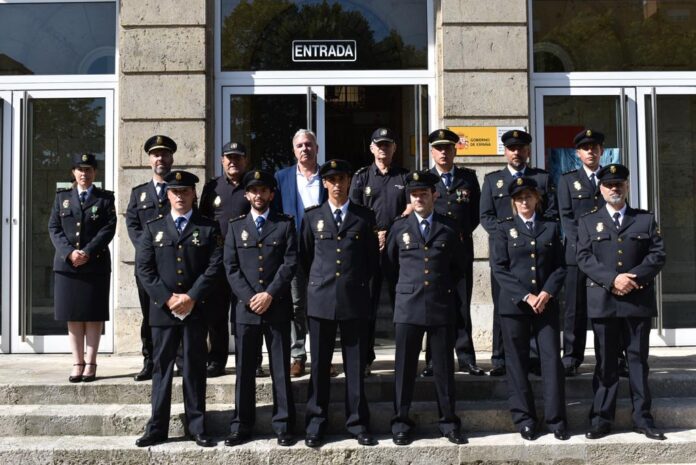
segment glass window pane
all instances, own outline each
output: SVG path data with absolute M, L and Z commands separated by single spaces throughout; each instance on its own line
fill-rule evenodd
M 367 0 L 221 0 L 221 62 L 223 71 L 254 70 L 355 69 L 427 69 L 427 0 L 388 0 L 376 2 Z M 356 60 L 349 62 L 294 62 L 292 58 L 292 40 L 354 40 L 356 44 Z
M 98 74 L 113 74 L 115 70 L 116 10 L 115 3 L 53 3 L 49 4 L 0 4 L 0 75 Z
M 28 128 L 29 186 L 24 186 L 29 214 L 25 238 L 28 249 L 27 263 L 24 278 L 27 287 L 27 334 L 38 335 L 48 335 L 67 334 L 67 327 L 64 321 L 55 321 L 53 305 L 53 258 L 55 250 L 48 234 L 48 221 L 57 188 L 70 186 L 72 179 L 71 169 L 73 156 L 87 151 L 96 154 L 99 166 L 94 185 L 104 187 L 105 137 L 105 98 L 75 98 L 71 99 L 33 99 L 28 102 Z
M 541 72 L 606 71 L 696 71 L 696 2 L 688 0 L 533 0 L 533 13 L 534 71 Z

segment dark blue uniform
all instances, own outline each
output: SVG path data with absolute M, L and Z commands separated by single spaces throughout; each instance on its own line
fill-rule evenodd
M 563 363 L 565 367 L 577 367 L 583 362 L 586 343 L 587 321 L 587 304 L 585 288 L 585 275 L 578 269 L 576 257 L 577 228 L 578 220 L 582 215 L 596 208 L 604 206 L 605 202 L 599 191 L 598 181 L 592 184 L 583 167 L 564 174 L 559 178 L 557 193 L 559 213 L 564 236 L 564 246 L 567 271 L 565 282 L 565 313 L 563 331 Z
M 481 194 L 480 209 L 480 216 L 481 224 L 489 235 L 489 250 L 493 250 L 493 237 L 497 228 L 498 221 L 512 216 L 511 198 L 508 192 L 508 185 L 514 180 L 507 166 L 485 176 Z M 558 213 L 555 195 L 555 188 L 548 173 L 544 170 L 527 166 L 524 171 L 524 176 L 533 179 L 542 195 L 542 205 L 543 217 L 553 219 L 557 218 Z M 493 325 L 493 346 L 491 359 L 493 366 L 504 366 L 505 354 L 503 344 L 498 311 L 497 307 L 499 299 L 500 286 L 491 272 L 491 288 L 494 306 Z
M 257 364 L 257 351 L 264 336 L 269 351 L 274 403 L 272 423 L 275 434 L 292 432 L 295 421 L 295 407 L 292 394 L 289 369 L 290 351 L 290 325 L 293 313 L 290 283 L 297 268 L 297 237 L 293 217 L 271 210 L 259 234 L 251 213 L 230 221 L 224 249 L 224 263 L 228 282 L 238 299 L 236 307 L 236 324 L 237 350 L 235 410 L 230 431 L 250 435 L 255 419 L 256 392 L 255 387 L 255 371 Z M 274 298 L 266 313 L 259 315 L 250 310 L 249 301 L 256 293 L 266 291 Z
M 559 312 L 557 299 L 565 277 L 565 266 L 558 222 L 535 218 L 533 231 L 529 230 L 519 215 L 504 220 L 500 221 L 494 234 L 491 264 L 494 276 L 500 286 L 498 305 L 504 341 L 510 408 L 514 424 L 520 431 L 525 427 L 536 429 L 537 418 L 534 397 L 528 377 L 529 371 L 530 338 L 537 339 L 541 366 L 544 403 L 544 418 L 550 430 L 566 429 L 564 378 L 560 357 L 559 338 Z M 541 314 L 536 314 L 524 300 L 529 293 L 537 295 L 543 290 L 552 296 Z
M 369 412 L 363 384 L 367 353 L 367 332 L 365 328 L 371 316 L 370 280 L 378 268 L 378 243 L 375 231 L 376 226 L 374 214 L 369 208 L 349 202 L 346 215 L 341 224 L 340 229 L 336 227 L 328 200 L 320 206 L 307 209 L 303 221 L 299 250 L 300 264 L 308 275 L 307 309 L 312 357 L 310 386 L 306 410 L 307 435 L 324 435 L 328 420 L 330 377 L 330 368 L 335 342 L 336 331 L 340 328 L 343 358 L 346 380 L 346 427 L 354 436 L 369 430 Z
M 184 401 L 187 431 L 192 435 L 204 434 L 205 395 L 206 387 L 206 340 L 205 313 L 210 311 L 209 296 L 214 293 L 222 271 L 222 239 L 217 223 L 201 216 L 195 209 L 180 235 L 170 214 L 146 223 L 142 234 L 136 257 L 136 270 L 150 297 L 150 324 L 152 328 L 154 350 L 152 388 L 152 415 L 148 423 L 146 434 L 166 439 L 169 426 L 171 399 L 171 387 L 175 357 L 179 344 L 183 340 L 183 367 Z M 183 320 L 178 319 L 165 304 L 174 293 L 186 294 L 196 301 L 193 311 Z
M 48 227 L 51 240 L 55 248 L 53 267 L 55 275 L 55 295 L 54 300 L 56 320 L 71 321 L 109 321 L 109 299 L 111 264 L 111 258 L 108 246 L 114 236 L 117 222 L 113 192 L 101 189 L 93 186 L 83 205 L 80 201 L 77 188 L 58 189 L 49 219 Z M 83 250 L 90 258 L 87 263 L 75 268 L 68 258 L 74 250 Z
M 590 415 L 592 427 L 610 427 L 614 419 L 619 377 L 617 371 L 619 349 L 616 342 L 621 334 L 626 345 L 633 410 L 632 417 L 634 426 L 640 428 L 654 428 L 654 421 L 650 412 L 651 396 L 647 381 L 649 369 L 648 365 L 649 339 L 651 320 L 657 313 L 654 279 L 665 264 L 665 253 L 663 241 L 652 213 L 627 207 L 621 226 L 617 229 L 605 206 L 580 217 L 578 226 L 577 259 L 578 266 L 587 277 L 586 282 L 588 313 L 598 345 L 595 349 L 597 361 L 593 383 L 595 396 Z M 640 288 L 621 296 L 610 293 L 615 279 L 619 273 L 633 273 Z
M 388 271 L 396 283 L 396 299 L 394 316 L 396 349 L 395 356 L 395 415 L 392 421 L 392 434 L 409 432 L 414 425 L 409 415 L 422 339 L 426 331 L 430 342 L 439 414 L 439 426 L 443 435 L 460 428 L 460 419 L 456 416 L 453 351 L 455 333 L 454 326 L 457 319 L 462 317 L 457 313 L 461 308 L 456 302 L 466 301 L 466 254 L 454 220 L 433 212 L 431 228 L 427 241 L 423 239 L 416 215 L 413 213 L 396 221 L 389 233 L 387 248 Z

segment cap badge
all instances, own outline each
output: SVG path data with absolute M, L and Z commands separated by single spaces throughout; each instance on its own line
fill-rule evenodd
M 604 229 L 604 224 L 602 222 L 598 222 L 596 226 L 596 231 L 598 232 L 602 232 Z
M 87 154 L 83 154 L 82 157 L 82 161 L 84 162 L 88 161 L 89 158 Z
M 415 181 L 419 181 L 419 175 L 418 173 L 414 173 L 413 176 L 413 180 Z
M 371 194 L 371 188 L 370 186 L 366 186 L 364 190 L 364 193 L 366 196 L 370 196 Z
M 443 130 L 440 130 L 438 133 L 438 137 L 441 139 L 444 139 L 445 138 L 445 134 Z
M 158 231 L 155 237 L 155 242 L 160 242 L 162 239 L 164 234 L 163 231 Z
M 182 177 L 181 172 L 177 172 L 175 176 L 175 177 L 177 181 L 181 181 Z
M 510 237 L 514 239 L 517 239 L 518 237 L 518 232 L 515 228 L 511 228 L 509 231 Z
M 147 195 L 145 191 L 142 191 L 140 197 L 140 201 L 142 202 L 146 199 Z
M 63 208 L 67 209 L 68 207 L 69 209 L 70 203 L 69 199 L 65 199 L 62 204 Z
M 524 182 L 522 178 L 517 178 L 516 184 L 519 186 L 523 184 L 523 182 Z
M 332 160 L 330 163 L 330 167 L 334 169 L 337 168 L 337 164 L 336 161 Z
M 237 149 L 238 145 L 237 143 L 232 143 L 231 145 L 231 149 Z
M 256 171 L 254 175 L 254 179 L 258 180 L 261 179 L 261 173 L 258 171 Z
M 587 137 L 591 137 L 592 136 L 592 132 L 591 130 L 587 130 L 585 133 L 585 134 Z
M 249 234 L 246 230 L 242 230 L 241 234 L 240 235 L 242 241 L 246 241 L 248 239 L 249 235 Z
M 615 174 L 617 170 L 616 168 L 617 167 L 613 165 L 611 166 L 610 167 L 610 172 L 613 174 Z
M 324 228 L 324 221 L 322 220 L 318 220 L 316 225 L 317 231 L 322 232 Z
M 382 136 L 386 136 L 388 132 L 387 129 L 383 129 L 380 131 L 380 135 Z
M 409 233 L 405 232 L 407 233 L 403 233 L 402 238 L 402 240 L 405 245 L 409 245 L 410 241 L 410 237 Z
M 577 181 L 574 181 L 573 185 L 576 190 L 579 191 L 582 189 L 581 183 L 580 182 L 576 180 Z
M 163 145 L 164 143 L 163 138 L 161 136 L 157 136 L 156 143 L 158 145 Z
M 504 185 L 504 181 L 502 179 L 498 179 L 496 183 L 496 187 L 499 189 L 503 187 Z
M 513 136 L 514 138 L 518 138 L 519 136 L 519 135 L 518 131 L 513 131 Z
M 221 198 L 220 196 L 216 196 L 213 203 L 215 207 L 220 207 L 221 203 Z

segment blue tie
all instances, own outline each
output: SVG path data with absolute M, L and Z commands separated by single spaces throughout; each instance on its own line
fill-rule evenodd
M 166 195 L 167 187 L 166 183 L 159 183 L 156 185 L 160 188 L 158 196 L 161 203 L 162 202 L 166 199 Z
M 443 173 L 441 176 L 443 180 L 445 187 L 449 189 L 449 188 L 451 184 L 451 180 L 452 174 L 450 173 Z
M 430 223 L 425 219 L 424 218 L 421 222 L 422 228 L 422 232 L 423 240 L 427 242 L 430 232 Z
M 80 201 L 82 204 L 85 203 L 88 193 L 87 191 L 84 191 L 79 194 L 80 200 Z
M 257 232 L 260 234 L 265 223 L 265 221 L 264 217 L 260 216 L 258 216 L 255 221 L 256 225 Z
M 341 225 L 342 221 L 342 210 L 340 209 L 336 209 L 334 213 L 334 218 L 337 229 L 339 229 Z
M 523 176 L 523 173 L 520 171 L 516 171 L 513 175 L 513 179 L 515 179 L 519 178 Z
M 175 225 L 178 232 L 181 233 L 183 229 L 183 225 L 186 220 L 186 218 L 182 216 L 179 216 L 175 221 Z

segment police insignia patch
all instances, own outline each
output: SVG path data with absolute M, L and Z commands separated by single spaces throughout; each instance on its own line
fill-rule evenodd
M 318 220 L 317 223 L 317 231 L 322 232 L 324 228 L 324 221 L 322 220 Z
M 617 167 L 613 165 L 611 166 L 610 167 L 610 172 L 613 174 L 615 174 L 617 170 L 616 168 Z
M 232 143 L 230 147 L 232 148 L 230 149 L 237 149 L 238 145 L 236 142 L 234 143 Z
M 371 194 L 371 188 L 372 187 L 369 186 L 365 187 L 364 192 L 366 196 L 370 196 Z
M 63 208 L 69 208 L 70 204 L 70 203 L 69 199 L 65 199 L 62 204 Z
M 82 161 L 84 162 L 88 161 L 89 157 L 87 154 L 83 154 L 82 157 Z
M 410 237 L 409 233 L 405 232 L 407 233 L 403 233 L 402 238 L 402 240 L 406 246 L 407 245 L 410 243 Z
M 386 136 L 388 132 L 386 129 L 382 129 L 380 132 L 381 137 L 382 136 Z
M 254 175 L 254 179 L 258 180 L 261 179 L 261 173 L 258 171 L 256 171 Z
M 220 196 L 216 196 L 213 203 L 215 207 L 220 207 L 221 203 L 221 198 Z
M 157 136 L 156 143 L 158 145 L 163 145 L 164 141 L 163 143 L 163 138 L 161 136 Z
M 518 237 L 518 232 L 515 228 L 511 228 L 509 231 L 510 237 L 514 239 L 517 239 Z
M 577 181 L 574 181 L 573 185 L 576 190 L 580 191 L 582 187 L 580 182 L 576 180 Z
M 176 180 L 179 181 L 183 178 L 182 177 L 181 172 L 177 172 L 175 176 Z
M 591 137 L 592 136 L 592 132 L 591 130 L 587 130 L 585 134 L 586 134 L 587 137 Z
M 518 185 L 522 185 L 524 181 L 523 180 L 522 178 L 517 178 L 516 184 Z
M 140 196 L 140 201 L 142 202 L 146 199 L 147 195 L 146 192 L 142 192 Z
M 602 232 L 604 229 L 604 224 L 600 222 L 598 222 L 596 226 L 596 231 L 598 232 Z
M 336 162 L 332 160 L 330 164 L 330 167 L 335 169 L 337 167 L 337 163 Z
M 243 230 L 240 235 L 242 241 L 246 241 L 248 239 L 249 235 L 249 233 L 245 230 Z
M 413 175 L 413 179 L 414 181 L 418 181 L 419 179 L 419 175 L 418 173 L 414 173 Z
M 496 183 L 496 187 L 499 189 L 503 187 L 504 183 L 505 182 L 501 179 L 498 179 Z
M 513 131 L 513 137 L 518 138 L 519 136 L 519 135 L 518 131 Z
M 164 234 L 163 231 L 158 231 L 155 237 L 155 242 L 160 242 L 162 239 Z

